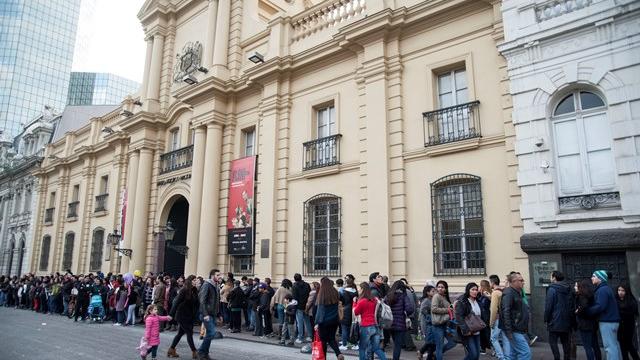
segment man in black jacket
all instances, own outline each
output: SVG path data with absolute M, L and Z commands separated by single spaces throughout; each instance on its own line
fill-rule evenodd
M 560 356 L 557 341 L 559 337 L 562 344 L 564 356 L 565 360 L 570 360 L 569 337 L 575 317 L 574 295 L 569 284 L 564 282 L 564 275 L 559 271 L 553 271 L 551 275 L 551 283 L 546 294 L 544 319 L 549 331 L 549 340 L 551 349 L 555 360 L 560 360 Z
M 298 344 L 301 344 L 303 340 L 305 329 L 307 333 L 306 341 L 310 342 L 312 332 L 310 319 L 308 314 L 305 314 L 305 307 L 307 303 L 309 295 L 311 291 L 310 285 L 302 280 L 302 276 L 297 272 L 294 276 L 294 283 L 292 289 L 292 297 L 298 302 L 296 315 L 297 333 L 297 339 L 294 341 Z
M 524 283 L 524 279 L 520 273 L 513 273 L 508 276 L 509 287 L 505 288 L 502 295 L 499 316 L 499 328 L 503 330 L 509 340 L 512 350 L 518 360 L 531 360 L 531 355 L 527 334 L 529 319 L 529 311 L 527 303 L 523 299 L 521 293 Z
M 200 310 L 206 330 L 206 334 L 198 350 L 198 356 L 200 360 L 210 360 L 209 354 L 210 344 L 216 333 L 216 319 L 218 314 L 220 301 L 220 291 L 218 285 L 220 278 L 220 271 L 217 269 L 211 269 L 208 280 L 204 282 L 199 291 L 199 296 Z

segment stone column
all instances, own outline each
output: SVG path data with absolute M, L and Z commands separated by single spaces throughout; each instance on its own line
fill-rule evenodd
M 187 232 L 187 245 L 189 248 L 189 255 L 185 261 L 185 274 L 201 274 L 196 272 L 197 268 L 199 243 L 200 225 L 203 184 L 203 180 L 205 157 L 206 129 L 203 127 L 195 127 L 193 158 L 191 173 L 192 173 Z
M 148 78 L 148 85 L 146 95 L 147 99 L 144 105 L 148 112 L 157 112 L 159 109 L 160 88 L 161 76 L 161 71 L 163 56 L 164 36 L 156 32 L 153 37 L 153 47 L 151 61 Z
M 149 76 L 151 63 L 153 48 L 153 42 L 152 38 L 147 38 L 146 41 L 147 46 L 146 49 L 146 53 L 142 84 L 140 88 L 140 97 L 141 101 L 146 101 L 148 83 L 149 81 Z
M 202 208 L 200 220 L 200 242 L 198 248 L 198 261 L 197 268 L 198 274 L 207 274 L 215 265 L 218 247 L 219 196 L 220 188 L 221 166 L 222 134 L 222 125 L 215 123 L 210 123 L 207 127 L 206 152 L 204 166 L 204 170 L 203 183 L 207 185 L 202 189 Z
M 214 48 L 216 30 L 218 7 L 218 0 L 209 0 L 207 14 L 207 22 L 206 37 L 206 41 L 203 47 L 204 49 L 203 63 L 206 68 L 210 68 L 213 66 Z
M 230 0 L 225 0 L 218 4 L 216 24 L 215 25 L 215 37 L 213 59 L 213 71 L 214 75 L 225 79 L 228 75 L 227 62 L 229 39 L 230 5 Z
M 140 151 L 138 176 L 136 184 L 135 204 L 133 210 L 134 214 L 132 235 L 131 240 L 133 253 L 129 267 L 129 272 L 136 270 L 146 271 L 146 257 L 148 226 L 148 221 L 153 159 L 153 149 L 143 148 Z
M 127 185 L 126 191 L 127 203 L 124 232 L 123 237 L 123 248 L 131 249 L 132 242 L 134 213 L 135 203 L 136 188 L 138 173 L 140 155 L 138 151 L 134 151 L 129 154 L 129 163 Z M 124 256 L 121 258 L 121 269 L 129 269 L 129 258 Z M 114 262 L 118 260 L 112 257 Z M 115 254 L 116 257 L 121 255 Z M 107 235 L 105 233 L 105 241 Z

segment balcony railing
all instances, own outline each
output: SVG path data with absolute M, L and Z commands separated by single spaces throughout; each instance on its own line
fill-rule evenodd
M 303 169 L 308 170 L 340 164 L 340 142 L 341 134 L 337 134 L 306 142 L 303 144 L 304 148 L 304 164 Z
M 476 100 L 468 103 L 453 106 L 423 113 L 423 119 L 425 142 L 425 147 L 469 139 L 481 136 L 480 129 L 480 122 L 478 108 L 480 102 Z
M 49 208 L 45 210 L 45 214 L 44 221 L 46 223 L 52 223 L 53 221 L 53 217 L 55 208 Z
M 109 193 L 104 193 L 106 194 L 97 195 L 95 199 L 95 212 L 106 211 L 106 205 Z
M 559 207 L 561 212 L 579 210 L 577 211 L 607 208 L 613 208 L 620 207 L 620 196 L 619 192 L 611 192 L 607 193 L 601 193 L 572 196 L 560 197 L 559 200 Z
M 193 144 L 161 155 L 160 159 L 161 161 L 161 169 L 160 173 L 163 174 L 167 173 L 192 166 L 193 158 Z
M 79 203 L 79 201 L 75 201 L 68 204 L 68 209 L 67 218 L 75 218 L 78 216 L 77 211 Z

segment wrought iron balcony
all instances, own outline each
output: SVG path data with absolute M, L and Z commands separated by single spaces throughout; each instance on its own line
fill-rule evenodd
M 106 194 L 97 195 L 95 199 L 95 212 L 106 211 L 106 205 L 109 193 L 104 193 Z
M 303 144 L 304 148 L 304 163 L 303 170 L 308 170 L 340 164 L 340 142 L 341 134 L 337 134 L 306 142 Z
M 160 159 L 161 161 L 161 168 L 160 173 L 163 174 L 167 173 L 192 166 L 193 158 L 193 145 L 191 145 L 161 155 Z
M 559 207 L 561 212 L 580 210 L 591 210 L 597 208 L 611 208 L 620 207 L 620 196 L 618 192 L 612 192 L 608 193 L 602 193 L 573 196 L 561 197 L 559 199 Z
M 78 206 L 80 202 L 79 201 L 75 201 L 68 204 L 68 209 L 67 218 L 75 218 L 78 216 L 77 212 Z
M 425 141 L 425 147 L 453 142 L 479 137 L 481 136 L 480 129 L 480 123 L 478 107 L 480 102 L 476 100 L 468 103 L 457 105 L 423 113 L 423 121 Z
M 52 223 L 53 221 L 53 217 L 55 208 L 52 207 L 45 210 L 45 214 L 44 221 L 46 223 Z

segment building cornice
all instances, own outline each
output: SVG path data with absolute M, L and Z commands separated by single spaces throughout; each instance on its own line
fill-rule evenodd
M 574 251 L 587 250 L 592 251 L 600 249 L 603 250 L 612 250 L 617 249 L 621 250 L 640 249 L 640 228 L 619 229 L 607 229 L 583 231 L 574 231 L 524 234 L 520 239 L 521 248 L 527 253 L 555 252 L 560 251 Z

